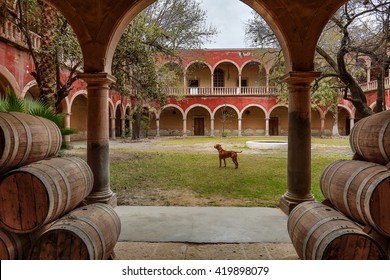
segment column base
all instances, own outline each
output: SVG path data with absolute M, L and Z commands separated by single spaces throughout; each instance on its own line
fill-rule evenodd
M 292 210 L 299 204 L 306 201 L 313 201 L 315 200 L 313 194 L 309 194 L 304 197 L 300 197 L 296 195 L 293 195 L 288 192 L 287 192 L 280 198 L 278 207 L 287 215 L 289 215 Z
M 85 198 L 84 203 L 85 204 L 87 205 L 96 203 L 100 203 L 107 204 L 113 207 L 116 207 L 117 205 L 117 194 L 110 191 L 109 193 L 105 192 L 100 192 L 92 193 Z

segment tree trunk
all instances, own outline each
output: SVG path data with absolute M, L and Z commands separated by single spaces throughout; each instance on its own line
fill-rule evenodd
M 333 122 L 332 133 L 332 137 L 340 137 L 338 125 L 338 110 L 337 108 L 333 114 Z
M 54 42 L 54 34 L 56 27 L 56 11 L 50 6 L 44 2 L 39 0 L 38 3 L 42 10 L 42 19 L 41 42 L 41 49 L 39 55 L 39 72 L 36 78 L 40 79 L 40 86 L 41 84 L 40 93 L 40 99 L 47 103 L 54 105 L 55 101 L 56 85 L 56 53 L 53 48 Z

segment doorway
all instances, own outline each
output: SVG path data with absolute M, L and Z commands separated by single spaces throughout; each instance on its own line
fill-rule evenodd
M 194 136 L 203 136 L 205 135 L 204 130 L 204 118 L 194 118 Z
M 279 134 L 279 118 L 277 117 L 270 117 L 269 124 L 269 132 L 270 136 L 278 136 Z

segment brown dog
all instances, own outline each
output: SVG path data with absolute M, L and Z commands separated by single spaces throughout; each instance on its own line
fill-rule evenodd
M 223 159 L 225 167 L 226 167 L 226 160 L 224 159 L 231 157 L 233 161 L 236 169 L 238 168 L 237 153 L 241 153 L 243 151 L 228 151 L 224 150 L 220 144 L 217 144 L 213 147 L 218 150 L 219 156 L 220 167 L 221 167 L 221 163 L 222 159 Z

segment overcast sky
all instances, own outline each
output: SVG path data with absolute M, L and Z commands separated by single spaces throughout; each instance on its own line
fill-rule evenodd
M 245 27 L 244 23 L 253 16 L 251 15 L 252 8 L 238 0 L 197 0 L 201 5 L 203 9 L 207 12 L 207 21 L 219 30 L 219 34 L 213 38 L 214 43 L 209 43 L 203 47 L 207 48 L 244 48 L 249 46 L 245 44 Z

